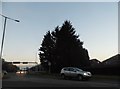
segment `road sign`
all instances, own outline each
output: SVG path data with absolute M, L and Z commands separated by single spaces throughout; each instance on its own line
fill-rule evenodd
M 13 64 L 20 64 L 20 62 L 13 62 Z
M 28 62 L 22 62 L 22 64 L 28 64 Z
M 48 62 L 48 65 L 51 66 L 51 62 Z

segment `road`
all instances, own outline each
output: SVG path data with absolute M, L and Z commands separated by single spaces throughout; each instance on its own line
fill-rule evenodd
M 94 80 L 84 81 L 68 80 L 59 79 L 45 78 L 39 77 L 38 79 L 38 77 L 23 75 L 16 75 L 15 73 L 13 74 L 13 73 L 8 75 L 11 77 L 4 79 L 3 79 L 2 83 L 2 87 L 5 89 L 19 87 L 113 87 L 117 89 L 118 89 L 119 85 L 119 82 L 117 81 L 108 81 L 110 82 L 106 81 L 96 81 Z

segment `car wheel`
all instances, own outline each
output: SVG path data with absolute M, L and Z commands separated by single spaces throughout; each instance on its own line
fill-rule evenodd
M 61 75 L 62 79 L 65 79 L 65 75 L 63 74 Z
M 78 75 L 78 80 L 83 80 L 83 77 L 80 75 Z

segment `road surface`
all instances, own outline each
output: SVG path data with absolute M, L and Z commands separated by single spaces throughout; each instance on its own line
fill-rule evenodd
M 15 74 L 11 73 L 13 74 L 7 74 L 11 77 L 4 79 L 3 78 L 2 85 L 3 89 L 13 88 L 18 87 L 112 87 L 118 89 L 119 89 L 119 82 L 117 81 L 99 81 L 95 80 L 97 81 L 93 80 L 85 81 L 69 80 L 58 79 L 56 78 L 57 79 L 47 78 L 38 77 L 23 75 L 17 75 L 14 73 Z

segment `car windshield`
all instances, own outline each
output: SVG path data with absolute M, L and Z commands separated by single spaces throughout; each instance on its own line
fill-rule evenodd
M 82 69 L 76 68 L 77 71 L 84 71 Z

